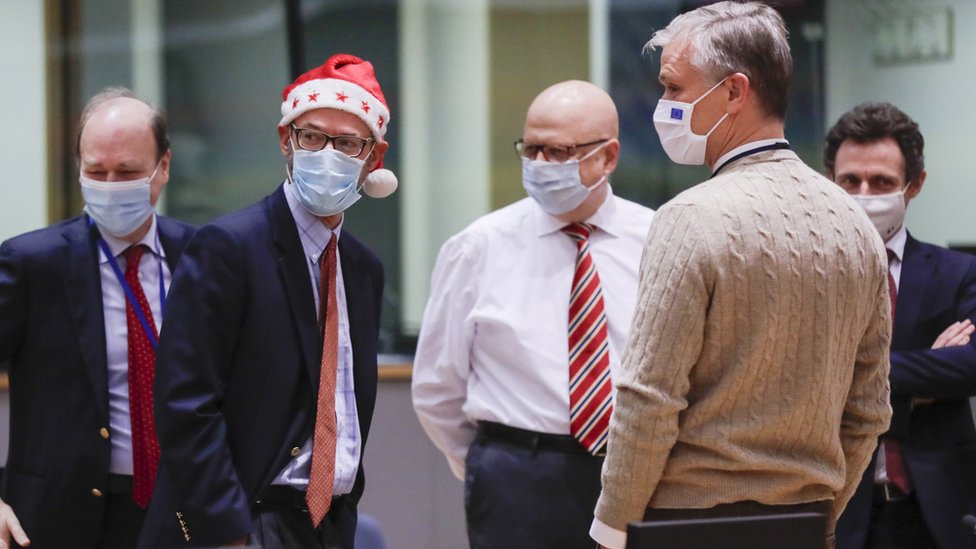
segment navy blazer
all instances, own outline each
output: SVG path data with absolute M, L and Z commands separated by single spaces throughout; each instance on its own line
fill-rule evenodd
M 155 491 L 139 545 L 143 547 L 215 546 L 243 536 L 252 531 L 252 508 L 259 495 L 292 458 L 290 449 L 302 446 L 312 433 L 319 377 L 321 342 L 308 263 L 282 186 L 262 201 L 201 228 L 188 246 L 174 279 L 166 307 L 167 322 L 160 336 L 155 380 L 155 416 L 161 449 L 161 463 Z M 384 275 L 379 259 L 345 230 L 337 244 L 347 298 L 357 410 L 364 446 L 368 434 L 376 395 L 379 318 Z M 364 488 L 361 463 L 351 498 L 357 502 Z
M 110 461 L 111 443 L 99 433 L 109 425 L 106 341 L 96 231 L 89 225 L 87 215 L 10 239 L 0 246 L 0 363 L 7 362 L 10 368 L 10 435 L 9 454 L 2 487 L 2 498 L 11 505 L 35 548 L 94 547 L 102 520 L 105 498 L 94 494 L 105 489 Z M 158 233 L 171 272 L 175 272 L 176 264 L 193 231 L 193 227 L 158 215 Z
M 905 460 L 925 522 L 939 546 L 957 548 L 976 547 L 976 538 L 961 525 L 964 514 L 976 512 L 976 431 L 968 398 L 976 394 L 976 340 L 964 346 L 931 349 L 932 343 L 951 323 L 968 318 L 976 323 L 976 257 L 918 241 L 909 234 L 905 249 L 895 310 L 890 376 L 893 416 L 890 431 L 901 439 Z M 869 532 L 874 470 L 874 460 L 837 524 L 837 549 L 863 549 Z M 912 405 L 912 397 L 935 399 L 931 404 Z

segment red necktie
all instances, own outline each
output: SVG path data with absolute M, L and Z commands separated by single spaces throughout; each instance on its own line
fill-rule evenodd
M 147 507 L 151 498 L 159 459 L 159 447 L 154 424 L 153 407 L 153 387 L 155 360 L 155 352 L 131 302 L 126 300 L 129 402 L 132 442 L 133 474 L 133 501 L 142 508 Z M 150 307 L 139 279 L 139 264 L 146 248 L 142 245 L 135 245 L 125 250 L 126 266 L 125 279 L 154 335 L 158 334 Z
M 320 369 L 320 376 L 310 475 L 306 498 L 313 526 L 317 527 L 329 510 L 333 490 L 337 433 L 337 425 L 335 413 L 335 395 L 338 349 L 338 312 L 336 296 L 336 251 L 337 239 L 333 233 L 320 264 L 320 321 L 323 325 L 323 345 Z
M 912 492 L 912 484 L 905 465 L 904 458 L 899 439 L 893 436 L 884 436 L 883 441 L 885 452 L 885 466 L 888 479 L 906 494 Z M 897 289 L 894 278 L 890 270 L 890 264 L 895 256 L 894 251 L 887 249 L 889 264 L 888 277 L 889 295 L 891 303 L 891 311 L 892 323 L 894 322 L 897 294 Z
M 593 262 L 589 249 L 588 238 L 595 227 L 582 223 L 575 223 L 561 229 L 576 241 L 578 249 L 569 306 L 569 377 L 571 434 L 591 453 L 598 453 L 606 443 L 609 431 L 609 422 L 612 411 L 612 389 L 609 364 L 608 337 L 604 304 L 599 276 Z

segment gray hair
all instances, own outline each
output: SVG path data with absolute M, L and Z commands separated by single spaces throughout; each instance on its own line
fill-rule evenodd
M 674 40 L 687 38 L 694 47 L 691 64 L 714 83 L 733 73 L 742 73 L 747 76 L 765 113 L 781 120 L 785 119 L 788 102 L 789 83 L 792 75 L 793 65 L 785 24 L 780 14 L 773 8 L 761 2 L 722 1 L 681 14 L 672 20 L 666 28 L 656 31 L 644 48 L 645 53 L 666 46 Z
M 80 158 L 80 140 L 83 129 L 95 111 L 108 102 L 115 99 L 124 98 L 134 99 L 147 105 L 151 111 L 150 125 L 157 147 L 157 162 L 168 151 L 170 147 L 165 116 L 161 110 L 141 100 L 129 89 L 121 86 L 106 87 L 91 98 L 84 107 L 81 114 L 76 137 L 76 158 Z

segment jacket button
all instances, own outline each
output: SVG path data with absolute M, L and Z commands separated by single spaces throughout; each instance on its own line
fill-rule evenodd
M 107 428 L 103 427 L 99 431 L 100 436 L 104 439 L 108 439 L 110 436 L 110 434 Z
M 98 497 L 102 497 L 103 494 L 102 491 L 96 488 L 93 488 L 91 492 L 93 496 Z
M 293 457 L 297 457 L 300 453 L 301 451 L 300 447 L 296 447 L 291 448 L 290 455 Z

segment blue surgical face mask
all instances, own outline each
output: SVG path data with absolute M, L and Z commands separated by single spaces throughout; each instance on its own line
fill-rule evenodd
M 579 158 L 560 163 L 522 157 L 522 171 L 523 185 L 529 195 L 550 215 L 561 215 L 569 212 L 580 206 L 591 192 L 607 180 L 606 175 L 591 187 L 586 187 L 580 179 L 579 164 L 604 147 L 605 143 Z
M 292 165 L 289 176 L 299 202 L 312 214 L 321 217 L 325 217 L 337 214 L 347 209 L 361 197 L 358 191 L 359 181 L 365 162 L 330 148 L 325 148 L 319 151 L 308 151 L 293 146 Z
M 115 237 L 122 238 L 134 232 L 154 211 L 151 201 L 151 181 L 158 170 L 158 165 L 149 177 L 134 180 L 107 182 L 97 181 L 80 174 L 79 179 L 85 205 L 84 209 L 102 232 Z

